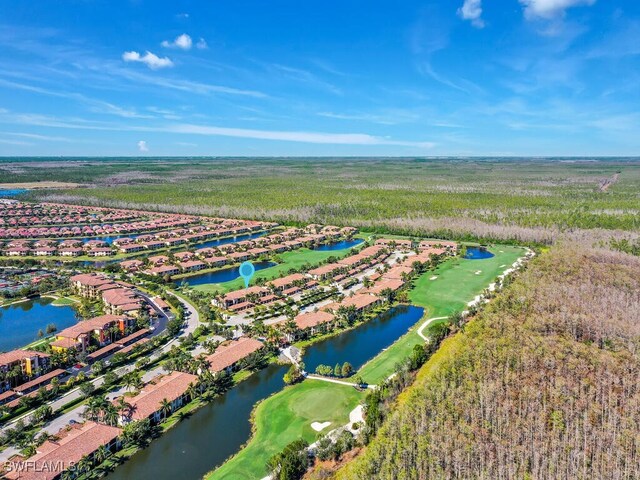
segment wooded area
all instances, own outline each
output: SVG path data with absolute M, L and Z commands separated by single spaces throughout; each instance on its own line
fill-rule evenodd
M 441 349 L 422 369 L 418 378 L 363 455 L 338 473 L 339 479 L 500 478 L 547 479 L 551 478 L 596 479 L 631 479 L 640 477 L 640 401 L 638 343 L 640 336 L 640 259 L 628 255 L 601 250 L 578 249 L 560 246 L 541 256 L 460 333 L 446 341 Z

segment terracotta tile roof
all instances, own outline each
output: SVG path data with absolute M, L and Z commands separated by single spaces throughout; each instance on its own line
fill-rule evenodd
M 73 283 L 78 282 L 84 285 L 97 287 L 98 286 L 106 284 L 111 283 L 111 280 L 94 274 L 80 274 L 71 277 L 70 279 Z
M 308 278 L 299 273 L 294 274 L 290 275 L 284 277 L 275 279 L 269 282 L 274 285 L 274 287 L 278 288 L 288 286 L 294 282 L 304 281 Z
M 137 331 L 131 334 L 116 341 L 114 342 L 117 344 L 121 345 L 125 345 L 145 336 L 149 334 L 151 330 L 144 328 L 142 329 Z
M 269 292 L 266 288 L 258 286 L 253 286 L 246 289 L 239 290 L 235 291 L 229 293 L 224 296 L 225 301 L 242 299 L 248 294 L 254 293 L 263 296 Z
M 366 290 L 366 292 L 374 295 L 378 295 L 384 290 L 388 288 L 394 291 L 398 290 L 404 285 L 404 281 L 397 279 L 385 279 L 384 276 L 382 280 Z
M 81 321 L 77 324 L 67 328 L 57 333 L 57 337 L 69 338 L 76 339 L 79 335 L 88 333 L 98 329 L 102 329 L 105 325 L 126 319 L 127 317 L 119 315 L 103 315 L 94 318 Z
M 408 274 L 412 273 L 412 268 L 405 266 L 396 266 L 383 273 L 383 278 L 388 279 L 402 279 L 402 274 Z
M 195 384 L 197 381 L 197 376 L 185 373 L 175 371 L 167 375 L 162 376 L 159 381 L 147 383 L 136 396 L 127 398 L 127 402 L 135 408 L 132 414 L 132 420 L 140 420 L 148 417 L 160 409 L 160 404 L 164 398 L 171 402 L 182 396 L 187 390 L 190 384 Z
M 263 347 L 263 344 L 257 340 L 247 337 L 243 337 L 238 340 L 232 341 L 228 344 L 219 346 L 213 354 L 206 357 L 210 364 L 210 370 L 213 372 L 219 372 L 233 365 L 240 360 Z
M 103 300 L 106 304 L 116 306 L 130 304 L 135 302 L 137 298 L 136 294 L 130 289 L 124 288 L 118 288 L 116 289 L 112 289 L 105 292 L 102 295 Z
M 332 263 L 334 264 L 327 264 L 311 270 L 310 269 L 308 273 L 315 276 L 321 276 L 333 273 L 335 271 L 343 267 L 343 265 Z
M 56 369 L 35 379 L 18 386 L 14 388 L 14 391 L 19 392 L 25 391 L 30 389 L 34 387 L 48 382 L 55 377 L 57 377 L 67 373 L 64 369 Z
M 316 312 L 310 312 L 302 314 L 296 316 L 294 320 L 299 329 L 304 329 L 314 327 L 321 324 L 328 323 L 334 320 L 336 318 L 333 314 L 323 311 Z
M 343 300 L 342 304 L 346 306 L 353 305 L 358 309 L 366 308 L 366 307 L 371 305 L 380 301 L 380 298 L 370 295 L 361 294 L 357 294 L 352 297 L 348 297 Z
M 123 432 L 120 428 L 100 424 L 88 421 L 81 426 L 72 429 L 67 432 L 61 431 L 56 435 L 60 437 L 58 441 L 49 440 L 40 446 L 37 453 L 29 458 L 29 462 L 35 462 L 35 467 L 31 471 L 21 472 L 12 472 L 6 475 L 8 479 L 37 480 L 52 480 L 62 472 L 53 470 L 50 466 L 60 464 L 69 466 L 77 463 L 85 455 L 89 455 L 96 451 L 100 446 L 108 444 Z
M 45 358 L 50 356 L 49 354 L 35 351 L 27 350 L 13 350 L 5 353 L 0 353 L 0 365 L 4 365 L 17 362 L 29 358 L 36 357 L 36 356 Z

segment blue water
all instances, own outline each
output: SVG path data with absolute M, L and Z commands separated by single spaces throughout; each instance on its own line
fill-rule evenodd
M 51 323 L 55 324 L 59 331 L 73 325 L 78 321 L 75 310 L 69 306 L 51 306 L 53 299 L 49 298 L 37 298 L 32 300 L 21 302 L 0 308 L 0 351 L 7 351 L 22 347 L 38 339 L 37 335 L 39 328 L 46 332 L 46 326 Z
M 263 231 L 250 234 L 245 234 L 234 237 L 230 237 L 208 241 L 204 243 L 195 244 L 196 248 L 204 248 L 213 247 L 235 242 L 239 242 L 245 240 L 257 238 L 268 233 Z M 130 235 L 132 234 L 123 234 L 119 235 L 115 235 L 82 238 L 82 241 L 86 243 L 91 240 L 100 240 L 105 242 L 110 245 L 116 240 L 122 238 L 137 238 L 140 234 Z M 158 232 L 145 232 L 144 235 L 152 234 Z
M 9 198 L 23 193 L 27 191 L 26 189 L 0 189 L 0 198 Z
M 149 447 L 142 450 L 106 477 L 112 480 L 155 480 L 159 478 L 173 478 L 198 479 L 242 448 L 251 436 L 250 414 L 255 404 L 284 388 L 283 376 L 290 366 L 271 364 L 254 374 L 194 413 L 192 417 L 178 423 L 159 438 L 152 441 Z M 334 336 L 308 347 L 303 359 L 308 371 L 313 371 L 318 363 L 333 365 L 347 361 L 357 368 L 389 346 L 422 318 L 423 308 L 411 306 L 398 306 L 350 331 Z
M 312 345 L 305 352 L 303 359 L 307 372 L 314 373 L 317 366 L 321 364 L 333 366 L 337 363 L 343 364 L 346 360 L 357 370 L 365 363 L 382 351 L 390 346 L 420 320 L 424 311 L 422 307 L 401 305 L 393 308 L 358 327 Z
M 487 249 L 483 247 L 467 247 L 467 251 L 464 259 L 477 260 L 486 259 L 494 257 L 494 254 Z
M 191 286 L 216 283 L 221 283 L 234 280 L 240 277 L 239 267 L 231 267 L 212 272 L 204 273 L 183 279 L 174 281 L 175 285 L 179 285 L 186 281 Z M 276 263 L 266 261 L 264 262 L 257 262 L 253 263 L 256 271 L 257 271 L 277 265 Z
M 364 242 L 364 239 L 352 239 L 350 240 L 345 240 L 333 243 L 328 244 L 324 244 L 313 248 L 313 250 L 324 251 L 328 251 L 341 250 L 354 247 Z
M 239 235 L 235 237 L 230 237 L 208 241 L 197 245 L 197 248 L 207 248 L 214 247 L 236 242 L 240 242 L 246 240 L 254 239 L 260 237 L 264 235 L 269 232 L 261 231 L 263 232 L 255 232 L 255 233 Z

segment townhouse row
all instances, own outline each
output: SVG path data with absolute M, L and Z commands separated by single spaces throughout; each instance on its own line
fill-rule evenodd
M 145 269 L 146 264 L 140 260 L 122 261 L 121 266 L 128 271 L 143 271 L 148 274 L 164 276 L 173 276 L 181 273 L 196 272 L 204 269 L 221 267 L 305 247 L 313 247 L 327 241 L 334 241 L 344 236 L 351 236 L 355 229 L 343 228 L 325 232 L 312 232 L 314 225 L 303 229 L 292 228 L 260 237 L 222 245 L 175 253 L 170 256 L 162 255 L 149 257 L 147 262 L 149 268 Z

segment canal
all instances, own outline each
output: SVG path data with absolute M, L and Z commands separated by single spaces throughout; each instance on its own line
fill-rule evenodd
M 53 298 L 36 298 L 2 307 L 0 307 L 0 351 L 8 351 L 22 347 L 38 339 L 38 330 L 45 332 L 48 324 L 53 324 L 57 327 L 58 331 L 75 324 L 78 320 L 75 310 L 69 306 L 57 306 L 51 305 Z
M 327 251 L 342 250 L 354 247 L 364 242 L 364 239 L 351 239 L 349 240 L 344 240 L 332 243 L 324 244 L 311 248 L 314 250 L 321 251 Z
M 137 453 L 128 461 L 108 475 L 108 479 L 123 480 L 153 480 L 164 478 L 199 479 L 241 449 L 251 436 L 250 414 L 255 404 L 284 388 L 283 376 L 289 366 L 271 365 L 256 373 L 207 405 L 151 443 L 149 447 Z M 331 364 L 348 361 L 357 369 L 394 342 L 422 317 L 423 309 L 415 306 L 398 306 L 351 330 L 324 340 L 308 347 L 303 359 L 309 371 L 320 363 Z
M 191 286 L 215 283 L 221 283 L 234 280 L 240 277 L 239 266 L 227 268 L 192 276 L 187 277 L 175 280 L 173 284 L 180 285 L 187 283 Z M 253 265 L 256 271 L 272 267 L 278 265 L 274 262 L 265 261 L 263 262 L 255 262 Z

